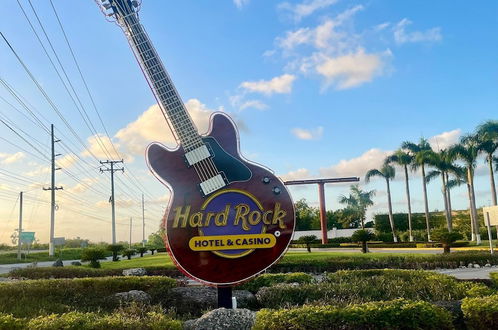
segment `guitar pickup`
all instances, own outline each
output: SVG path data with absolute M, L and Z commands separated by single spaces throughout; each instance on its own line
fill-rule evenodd
M 200 183 L 201 190 L 204 195 L 205 196 L 217 190 L 226 186 L 226 182 L 221 174 L 219 174 L 207 180 Z
M 211 155 L 206 145 L 202 145 L 202 146 L 188 152 L 185 155 L 188 165 L 191 166 L 205 159 L 210 157 Z

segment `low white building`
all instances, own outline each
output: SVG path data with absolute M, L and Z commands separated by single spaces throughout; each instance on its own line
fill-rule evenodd
M 351 237 L 353 233 L 362 228 L 354 228 L 342 229 L 333 228 L 333 229 L 328 231 L 326 236 L 330 239 L 340 237 Z M 322 234 L 321 230 L 310 230 L 308 231 L 296 231 L 294 232 L 292 240 L 298 240 L 300 237 L 305 236 L 313 235 L 317 237 L 317 238 L 321 240 Z M 365 229 L 373 232 L 373 228 L 367 228 Z

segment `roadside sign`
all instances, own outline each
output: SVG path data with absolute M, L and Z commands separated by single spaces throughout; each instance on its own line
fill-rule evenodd
M 19 236 L 19 238 L 22 244 L 31 244 L 35 239 L 35 232 L 21 232 Z
M 65 238 L 63 237 L 55 237 L 54 236 L 53 241 L 54 246 L 61 246 L 65 244 Z
M 498 206 L 492 206 L 488 207 L 484 207 L 483 210 L 484 217 L 485 221 L 486 224 L 487 222 L 487 215 L 489 215 L 489 225 L 494 226 L 492 225 L 498 226 Z

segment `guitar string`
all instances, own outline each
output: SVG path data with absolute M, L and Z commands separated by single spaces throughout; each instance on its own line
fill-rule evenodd
M 214 177 L 219 174 L 219 172 L 216 167 L 211 157 L 204 159 L 197 163 L 193 164 L 193 166 L 197 174 L 201 181 L 205 181 L 210 178 Z M 126 24 L 126 20 L 127 16 L 129 16 L 133 19 L 136 13 L 129 13 L 129 15 L 124 16 L 125 25 L 128 25 L 128 30 L 136 36 L 142 33 L 142 38 L 146 41 L 150 42 L 144 32 L 139 30 L 139 34 L 133 31 L 133 27 L 140 24 L 138 20 L 132 24 Z M 171 129 L 168 118 L 170 117 L 162 106 L 160 109 L 168 125 Z M 139 55 L 144 55 L 137 46 L 131 48 L 134 48 L 138 51 Z M 156 62 L 160 63 L 156 54 L 153 54 L 156 59 Z M 148 50 L 153 53 L 153 48 Z M 160 95 L 158 95 L 160 100 L 162 101 Z M 158 90 L 155 87 L 154 90 Z

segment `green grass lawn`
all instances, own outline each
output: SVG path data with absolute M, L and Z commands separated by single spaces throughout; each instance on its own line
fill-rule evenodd
M 174 267 L 174 265 L 168 254 L 169 253 L 157 253 L 154 255 L 148 255 L 141 257 L 134 258 L 130 260 L 122 260 L 115 262 L 101 262 L 101 269 L 119 269 L 126 268 L 149 267 L 162 267 L 160 266 Z

